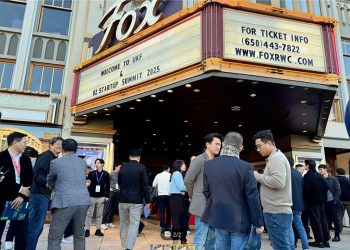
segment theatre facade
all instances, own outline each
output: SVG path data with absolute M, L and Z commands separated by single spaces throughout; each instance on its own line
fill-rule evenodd
M 161 163 L 169 163 L 178 158 L 188 161 L 192 155 L 198 155 L 203 150 L 203 136 L 210 132 L 225 133 L 232 130 L 243 134 L 245 149 L 242 153 L 242 158 L 250 162 L 257 168 L 264 167 L 264 160 L 257 154 L 252 138 L 255 132 L 268 128 L 274 133 L 278 147 L 299 162 L 309 157 L 319 163 L 326 161 L 323 139 L 340 77 L 336 44 L 337 23 L 335 19 L 265 5 L 239 1 L 216 0 L 200 2 L 189 8 L 157 0 L 145 1 L 133 9 L 125 10 L 125 1 L 116 1 L 106 12 L 99 25 L 103 31 L 92 39 L 91 45 L 95 55 L 74 68 L 74 81 L 71 102 L 71 110 L 74 117 L 72 135 L 79 139 L 86 137 L 97 138 L 105 137 L 113 141 L 108 150 L 115 160 L 127 160 L 127 152 L 132 148 L 142 148 L 145 164 L 156 169 Z

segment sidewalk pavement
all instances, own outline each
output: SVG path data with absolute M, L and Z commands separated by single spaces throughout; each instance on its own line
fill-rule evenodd
M 114 223 L 118 228 L 103 230 L 104 237 L 94 236 L 95 228 L 91 227 L 90 231 L 91 235 L 90 237 L 86 238 L 86 250 L 121 250 L 121 244 L 119 234 L 119 222 Z M 161 239 L 160 234 L 159 226 L 157 221 L 151 220 L 143 220 L 145 227 L 142 233 L 137 237 L 137 241 L 134 250 L 149 250 L 152 243 L 153 244 L 171 244 L 173 241 Z M 350 228 L 345 228 L 341 235 L 341 242 L 330 242 L 332 250 L 350 250 Z M 49 225 L 47 223 L 44 228 L 43 232 L 39 240 L 37 250 L 47 250 L 47 238 L 49 229 Z M 262 249 L 265 250 L 271 249 L 267 234 L 263 234 Z M 62 250 L 73 250 L 73 243 L 62 243 Z M 191 243 L 193 239 L 194 228 L 191 225 L 191 233 L 188 237 L 188 242 Z M 297 250 L 302 249 L 300 241 L 299 240 Z M 6 231 L 3 236 L 3 241 L 5 236 Z M 319 248 L 314 248 L 310 247 L 310 249 L 317 249 Z M 335 235 L 331 232 L 332 237 Z

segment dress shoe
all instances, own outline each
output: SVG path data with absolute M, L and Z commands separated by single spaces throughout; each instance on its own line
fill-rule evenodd
M 100 229 L 97 229 L 95 233 L 96 236 L 100 236 L 101 237 L 105 235 L 101 232 L 101 230 Z
M 340 237 L 339 236 L 335 236 L 332 240 L 334 242 L 339 242 L 340 241 Z
M 89 237 L 90 235 L 90 230 L 85 230 L 85 237 Z
M 330 248 L 330 245 L 328 241 L 323 243 L 326 248 Z
M 325 245 L 323 243 L 313 242 L 309 242 L 309 244 L 308 245 L 313 247 L 320 248 L 325 248 Z

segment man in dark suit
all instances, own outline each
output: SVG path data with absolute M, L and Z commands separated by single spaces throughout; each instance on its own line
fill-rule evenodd
M 85 243 L 84 224 L 88 208 L 91 204 L 90 200 L 90 196 L 86 186 L 86 179 L 85 172 L 86 162 L 76 155 L 78 144 L 74 139 L 67 139 L 62 142 L 63 157 L 51 161 L 49 173 L 47 177 L 48 183 L 53 189 L 54 193 L 51 206 L 52 214 L 52 218 L 49 231 L 48 240 L 48 250 L 57 250 L 61 249 L 61 242 L 65 229 L 71 220 L 73 224 L 74 248 L 76 250 L 85 250 Z
M 251 165 L 244 161 L 239 159 L 239 154 L 243 148 L 243 138 L 239 133 L 233 132 L 229 132 L 225 137 L 223 143 L 223 148 L 219 157 L 205 163 L 204 170 L 203 189 L 203 193 L 207 199 L 207 204 L 201 220 L 215 228 L 216 249 L 228 249 L 237 250 L 244 249 L 248 241 L 252 224 L 256 229 L 257 234 L 264 231 L 262 214 L 257 186 L 253 173 Z
M 8 149 L 0 153 L 0 165 L 1 171 L 5 174 L 3 179 L 0 183 L 0 215 L 2 214 L 6 201 L 12 201 L 12 208 L 18 208 L 23 202 L 27 202 L 30 191 L 30 187 L 32 184 L 32 178 L 33 178 L 31 161 L 29 157 L 23 154 L 26 146 L 26 135 L 18 132 L 13 132 L 7 136 Z M 28 221 L 26 216 L 25 220 L 11 221 L 12 226 L 14 227 L 15 237 L 15 249 L 23 250 L 26 246 L 27 240 Z M 0 221 L 0 238 L 1 238 L 6 222 L 7 221 Z
M 139 150 L 131 150 L 129 157 L 130 161 L 127 163 L 122 165 L 118 177 L 118 182 L 120 190 L 119 217 L 120 215 L 120 235 L 122 247 L 124 249 L 133 249 L 136 241 L 139 226 L 142 212 L 143 212 L 143 204 L 145 203 L 149 206 L 151 201 L 150 198 L 150 192 L 148 182 L 148 178 L 145 166 L 139 163 L 141 158 L 141 154 Z

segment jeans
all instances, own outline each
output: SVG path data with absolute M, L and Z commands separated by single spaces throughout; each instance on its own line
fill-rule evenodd
M 133 249 L 136 242 L 139 227 L 141 218 L 141 215 L 143 211 L 143 204 L 120 203 L 119 204 L 120 227 L 120 237 L 121 241 L 122 249 Z
M 247 250 L 260 250 L 261 248 L 261 234 L 257 234 L 256 231 L 256 229 L 253 225 L 251 228 L 250 236 L 249 234 L 249 239 L 244 249 Z
M 44 195 L 40 194 L 31 193 L 29 199 L 29 217 L 28 215 L 29 222 L 29 226 L 27 240 L 27 245 L 26 250 L 35 250 L 37 245 L 38 240 L 43 230 L 44 225 L 49 203 L 49 198 Z
M 292 219 L 293 215 L 285 213 L 276 214 L 268 213 L 264 213 L 264 217 L 266 226 L 268 230 L 268 234 L 274 250 L 281 250 L 294 249 L 294 234 L 292 228 Z
M 206 250 L 214 250 L 215 248 L 215 233 L 214 229 L 207 224 L 203 222 L 201 222 L 201 217 L 197 216 L 195 218 L 195 226 L 194 241 L 195 249 L 197 250 L 201 250 L 205 249 Z
M 308 240 L 306 232 L 302 222 L 301 217 L 302 212 L 300 211 L 293 211 L 293 223 L 297 231 L 302 244 L 302 248 L 305 249 L 309 249 L 308 242 Z
M 216 228 L 215 231 L 215 237 L 216 249 L 235 250 L 243 250 L 247 243 L 249 238 L 249 234 L 232 233 L 226 230 L 224 230 Z

